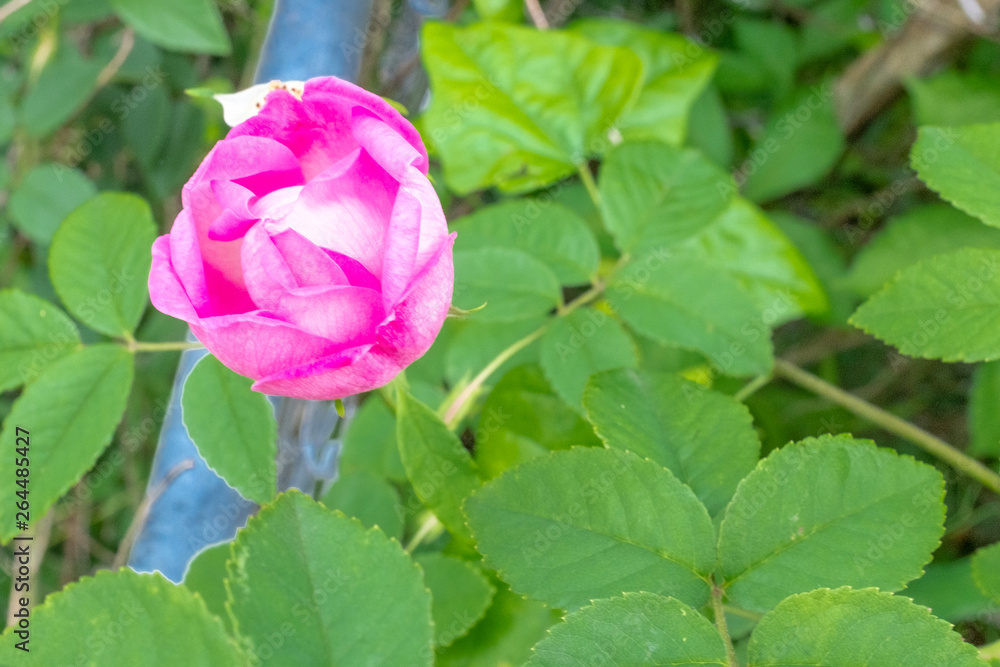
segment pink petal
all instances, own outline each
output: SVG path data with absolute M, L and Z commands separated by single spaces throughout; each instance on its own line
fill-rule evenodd
M 324 173 L 307 184 L 285 219 L 286 224 L 317 245 L 350 257 L 358 261 L 375 276 L 380 276 L 382 269 L 382 250 L 386 231 L 398 185 L 386 172 L 365 153 L 361 152 L 347 170 L 337 170 L 336 176 L 328 177 Z
M 310 180 L 349 153 L 356 149 L 357 145 L 349 131 L 350 108 L 342 105 L 328 109 L 324 115 L 317 114 L 313 105 L 304 104 L 287 91 L 275 90 L 267 95 L 266 102 L 260 113 L 234 128 L 227 134 L 227 139 L 245 136 L 270 137 L 289 148 L 295 155 L 301 167 L 305 180 Z
M 428 166 L 426 150 L 419 134 L 413 125 L 407 120 L 391 105 L 379 96 L 348 82 L 335 77 L 318 77 L 307 81 L 304 88 L 303 103 L 317 109 L 317 114 L 322 114 L 325 121 L 328 117 L 326 109 L 333 109 L 335 114 L 339 114 L 343 107 L 351 108 L 360 107 L 371 111 L 399 135 L 417 151 L 419 159 L 413 164 L 426 175 Z M 339 102 L 344 99 L 346 104 Z
M 247 313 L 208 318 L 190 323 L 192 330 L 199 340 L 225 365 L 239 374 L 254 378 L 261 378 L 288 368 L 300 366 L 318 358 L 324 358 L 339 352 L 342 346 L 333 341 L 309 334 L 296 327 L 256 311 Z
M 211 180 L 210 186 L 221 208 L 222 212 L 208 228 L 208 238 L 217 241 L 231 241 L 242 237 L 246 232 L 258 219 L 250 210 L 249 203 L 255 196 L 252 191 L 231 181 Z
M 382 280 L 385 308 L 391 310 L 409 287 L 415 275 L 420 272 L 437 252 L 448 233 L 446 220 L 437 195 L 427 178 L 413 167 L 408 167 L 403 177 L 392 214 L 385 242 Z
M 346 345 L 355 346 L 374 342 L 376 328 L 384 317 L 381 295 L 378 291 L 349 285 L 303 287 L 281 295 L 278 307 L 274 312 L 281 319 L 297 326 L 306 332 Z
M 152 247 L 152 264 L 148 281 L 150 298 L 155 308 L 164 313 L 186 321 L 196 320 L 198 316 L 177 276 L 171 263 L 170 250 L 170 236 L 164 235 L 156 239 Z
M 301 287 L 316 286 L 346 285 L 353 284 L 340 266 L 328 252 L 314 244 L 293 229 L 289 229 L 272 236 L 271 240 L 284 259 L 295 279 L 296 284 Z
M 270 394 L 320 400 L 340 398 L 381 387 L 393 379 L 401 370 L 424 354 L 435 339 L 447 314 L 450 303 L 453 280 L 452 244 L 454 237 L 448 237 L 442 245 L 437 254 L 416 279 L 411 290 L 378 330 L 378 342 L 372 346 L 361 346 L 340 351 L 328 357 L 307 362 L 297 367 L 291 366 L 259 379 L 253 386 L 255 390 Z

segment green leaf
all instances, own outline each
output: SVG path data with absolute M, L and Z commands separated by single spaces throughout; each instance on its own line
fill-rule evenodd
M 29 479 L 32 523 L 41 518 L 57 499 L 81 479 L 110 441 L 125 408 L 133 377 L 133 357 L 120 346 L 103 344 L 86 347 L 53 363 L 23 391 L 6 418 L 0 440 L 13 446 L 19 428 L 29 432 Z M 15 526 L 15 507 L 13 501 L 0 505 L 0 541 L 6 542 L 19 532 Z M 11 483 L 15 480 L 15 456 L 0 457 L 0 475 Z
M 768 372 L 773 362 L 773 351 L 768 327 L 750 296 L 735 279 L 699 262 L 666 252 L 637 257 L 610 281 L 607 290 L 608 301 L 620 316 L 638 332 L 659 342 L 702 352 L 724 373 L 732 375 L 759 375 Z
M 892 280 L 898 272 L 919 261 L 941 254 L 967 247 L 991 248 L 1000 249 L 1000 231 L 984 225 L 976 219 L 946 204 L 930 204 L 915 207 L 892 219 L 865 245 L 854 259 L 849 276 L 850 285 L 861 295 L 870 296 Z
M 771 115 L 763 131 L 736 172 L 736 181 L 741 183 L 744 195 L 755 202 L 768 201 L 791 193 L 817 182 L 829 172 L 844 149 L 844 138 L 834 110 L 832 82 L 829 81 L 797 92 Z
M 642 73 L 642 61 L 626 49 L 599 46 L 576 34 L 557 31 L 540 31 L 524 27 L 485 22 L 462 28 L 440 23 L 427 23 L 423 32 L 423 61 L 428 71 L 432 93 L 431 105 L 422 118 L 424 135 L 430 139 L 442 159 L 448 187 L 461 194 L 495 185 L 507 192 L 523 192 L 537 189 L 576 172 L 578 162 L 602 152 L 609 144 L 607 134 L 634 99 Z
M 780 21 L 774 21 L 748 18 L 740 15 L 735 21 L 734 26 L 735 40 L 741 51 L 750 56 L 767 73 L 773 93 L 778 97 L 783 97 L 792 86 L 797 65 L 797 42 L 794 30 Z
M 472 320 L 456 323 L 456 332 L 445 354 L 445 376 L 449 383 L 453 385 L 464 379 L 468 379 L 492 361 L 501 352 L 517 341 L 537 330 L 546 323 L 547 318 L 543 316 L 536 316 L 526 319 L 508 322 L 484 322 Z M 538 346 L 530 345 L 517 353 L 500 367 L 493 377 L 500 377 L 514 366 L 538 360 Z
M 918 125 L 940 125 L 949 126 L 1000 122 L 1000 87 L 996 77 L 973 72 L 958 72 L 948 70 L 924 79 L 908 77 L 903 81 L 912 100 L 914 121 Z
M 968 620 L 981 616 L 993 610 L 996 604 L 981 592 L 973 579 L 972 568 L 973 556 L 968 556 L 956 560 L 943 562 L 933 562 L 927 566 L 923 576 L 913 581 L 903 590 L 902 594 L 913 599 L 916 604 L 929 607 L 934 615 L 952 623 Z
M 752 634 L 748 648 L 749 667 L 761 667 L 777 665 L 807 665 L 819 667 L 843 667 L 847 665 L 864 665 L 868 667 L 895 667 L 912 664 L 915 658 L 921 664 L 939 667 L 985 667 L 973 646 L 964 642 L 948 623 L 932 616 L 928 610 L 906 599 L 872 589 L 857 590 L 839 588 L 835 590 L 821 589 L 787 598 L 761 620 Z
M 583 399 L 589 417 L 598 435 L 608 447 L 625 449 L 653 460 L 671 470 L 679 480 L 690 487 L 714 516 L 728 503 L 741 479 L 752 471 L 757 462 L 760 446 L 750 413 L 744 405 L 731 398 L 674 375 L 644 371 L 612 370 L 592 376 Z
M 51 364 L 77 349 L 81 344 L 76 326 L 59 308 L 45 300 L 19 290 L 1 290 L 0 295 L 0 392 L 14 389 L 26 382 L 30 382 Z
M 1000 123 L 954 127 L 927 126 L 919 128 L 917 139 L 911 151 L 911 164 L 928 187 L 959 208 L 993 226 L 1000 226 Z
M 473 5 L 477 13 L 485 20 L 490 20 L 505 21 L 515 23 L 520 23 L 523 18 L 523 3 L 517 0 L 473 0 Z
M 204 602 L 210 612 L 219 617 L 231 632 L 231 620 L 225 606 L 227 598 L 227 592 L 225 584 L 226 570 L 226 564 L 231 552 L 231 541 L 207 547 L 198 552 L 189 563 L 183 579 L 183 586 L 198 594 Z
M 817 278 L 826 296 L 829 306 L 828 313 L 814 314 L 818 320 L 845 327 L 848 318 L 855 308 L 857 301 L 853 293 L 845 286 L 847 270 L 841 244 L 835 241 L 832 234 L 810 221 L 782 211 L 769 211 L 768 216 L 796 246 Z
M 347 473 L 341 473 L 322 499 L 323 504 L 332 509 L 340 510 L 345 514 L 356 518 L 367 527 L 379 526 L 385 534 L 398 540 L 402 538 L 403 530 L 403 519 L 398 492 L 387 482 L 367 471 L 358 471 Z
M 803 312 L 817 313 L 826 311 L 829 306 L 826 295 L 812 269 L 797 248 L 773 222 L 758 207 L 738 196 L 719 217 L 701 232 L 680 244 L 676 251 L 691 259 L 697 259 L 735 277 L 754 298 L 761 311 L 763 326 L 773 326 L 794 319 Z
M 92 577 L 85 577 L 46 598 L 44 603 L 30 614 L 30 665 L 79 665 L 83 667 L 103 667 L 109 665 L 142 665 L 152 667 L 239 667 L 247 664 L 247 658 L 225 631 L 219 619 L 211 614 L 200 599 L 186 588 L 171 583 L 158 573 L 142 574 L 123 568 L 115 571 L 101 570 Z M 20 640 L 9 627 L 0 641 L 0 660 L 9 664 L 21 664 L 27 655 L 13 646 Z
M 622 144 L 609 152 L 601 167 L 599 184 L 604 220 L 619 249 L 625 252 L 660 249 L 693 236 L 707 227 L 726 207 L 734 190 L 731 177 L 693 150 L 675 148 L 659 142 L 641 141 Z
M 719 571 L 729 600 L 739 607 L 764 612 L 789 595 L 825 586 L 877 586 L 883 590 L 896 591 L 921 575 L 944 531 L 943 479 L 936 469 L 888 449 L 877 449 L 871 441 L 827 435 L 794 443 L 773 452 L 739 485 L 719 529 Z
M 453 302 L 457 307 L 469 310 L 486 304 L 485 308 L 470 317 L 482 322 L 509 322 L 547 313 L 561 303 L 560 283 L 552 270 L 536 258 L 519 250 L 508 248 L 485 248 L 480 250 L 458 251 L 454 252 L 455 281 Z
M 275 458 L 277 454 L 277 427 L 271 404 L 265 395 L 251 390 L 252 380 L 236 374 L 227 368 L 212 355 L 206 355 L 195 366 L 185 383 L 182 397 L 183 421 L 191 438 L 209 466 L 231 486 L 246 498 L 262 504 L 272 499 L 277 491 L 277 475 Z
M 69 41 L 62 41 L 55 57 L 48 61 L 37 80 L 21 102 L 18 114 L 20 123 L 31 137 L 41 138 L 53 132 L 80 110 L 91 96 L 97 84 L 97 78 L 105 63 L 84 59 Z
M 396 542 L 376 529 L 364 529 L 359 522 L 328 510 L 294 489 L 264 508 L 238 533 L 228 565 L 228 606 L 238 629 L 259 656 L 275 667 L 311 665 L 432 665 L 431 597 L 425 586 L 419 569 Z M 276 636 L 283 644 L 275 646 Z
M 440 667 L 482 667 L 492 665 L 523 665 L 531 655 L 531 647 L 544 637 L 547 628 L 560 620 L 561 613 L 549 609 L 540 603 L 512 593 L 502 582 L 497 581 L 493 602 L 483 619 L 472 628 L 470 632 L 450 646 L 438 653 L 436 664 Z
M 637 358 L 635 347 L 629 336 L 616 320 L 602 311 L 592 308 L 580 308 L 563 317 L 557 318 L 542 337 L 540 355 L 541 365 L 547 378 L 556 392 L 573 408 L 582 413 L 583 409 L 582 399 L 587 381 L 594 373 L 615 368 L 636 368 Z
M 573 446 L 592 446 L 600 444 L 590 425 L 557 396 L 537 365 L 531 364 L 517 367 L 503 376 L 484 403 L 475 434 L 475 457 L 484 476 L 492 478 L 510 468 L 554 450 L 567 449 Z
M 696 100 L 710 81 L 716 65 L 716 55 L 682 36 L 643 28 L 632 22 L 612 19 L 585 19 L 574 23 L 573 30 L 600 44 L 624 47 L 639 57 L 643 64 L 640 93 L 634 105 L 623 114 L 617 123 L 617 127 L 626 141 L 645 139 L 657 139 L 673 145 L 680 145 L 686 136 L 689 113 Z
M 990 362 L 976 366 L 974 373 L 969 399 L 968 418 L 971 439 L 968 452 L 975 456 L 988 456 L 994 458 L 1000 457 L 1000 421 L 996 418 L 997 410 L 1000 405 L 1000 362 Z
M 1000 358 L 1000 341 L 995 334 L 1000 326 L 1000 250 L 967 248 L 926 259 L 898 273 L 895 280 L 862 304 L 850 319 L 851 324 L 896 347 L 906 356 L 940 359 L 946 361 L 983 361 Z
M 388 479 L 394 481 L 405 481 L 406 473 L 402 465 L 396 440 L 396 418 L 378 395 L 370 395 L 349 421 L 344 438 L 340 461 L 340 469 L 345 474 L 357 471 L 366 471 L 377 477 Z
M 49 256 L 49 266 L 52 284 L 72 315 L 97 331 L 112 336 L 124 336 L 134 331 L 148 302 L 147 281 L 151 264 L 151 248 L 156 232 L 151 212 L 145 200 L 133 194 L 105 192 L 98 195 L 77 208 L 67 217 L 54 236 Z
M 11 194 L 8 211 L 14 224 L 34 242 L 45 245 L 49 244 L 58 227 L 72 210 L 95 195 L 97 190 L 93 183 L 79 170 L 55 163 L 45 163 L 32 169 Z
M 707 601 L 709 592 L 708 576 L 715 564 L 714 528 L 707 512 L 688 487 L 660 465 L 625 451 L 593 448 L 574 448 L 531 460 L 487 483 L 464 503 L 468 521 L 487 566 L 496 569 L 513 589 L 559 608 L 574 609 L 589 603 L 592 599 L 640 590 L 669 595 L 697 607 Z
M 972 556 L 972 572 L 974 580 L 981 591 L 995 602 L 1000 605 L 1000 542 L 986 547 L 981 548 Z
M 435 629 L 435 646 L 440 647 L 449 646 L 462 637 L 485 615 L 495 592 L 494 588 L 480 570 L 471 563 L 437 553 L 426 553 L 415 556 L 415 561 L 420 565 L 424 573 L 424 580 L 432 595 L 432 613 Z
M 406 392 L 400 391 L 397 395 L 397 437 L 402 462 L 416 494 L 449 530 L 466 538 L 469 534 L 461 509 L 462 501 L 482 484 L 477 468 L 468 451 L 435 412 Z
M 454 222 L 451 227 L 458 232 L 455 251 L 488 249 L 496 247 L 511 248 L 527 253 L 545 264 L 564 285 L 588 284 L 597 270 L 600 257 L 597 243 L 586 222 L 569 209 L 550 200 L 518 199 L 484 207 Z
M 644 592 L 626 593 L 621 597 L 596 600 L 590 605 L 568 615 L 564 622 L 553 627 L 546 638 L 536 646 L 527 667 L 576 667 L 587 664 L 600 664 L 609 667 L 669 666 L 680 667 L 698 667 L 704 665 L 729 666 L 725 645 L 715 626 L 697 611 L 675 599 Z
M 732 163 L 734 154 L 733 135 L 725 107 L 718 89 L 715 85 L 709 85 L 695 101 L 691 109 L 688 130 L 687 145 L 700 151 L 717 165 L 726 168 Z
M 231 47 L 219 10 L 211 0 L 111 0 L 111 4 L 123 21 L 152 43 L 170 50 L 221 55 L 229 55 Z

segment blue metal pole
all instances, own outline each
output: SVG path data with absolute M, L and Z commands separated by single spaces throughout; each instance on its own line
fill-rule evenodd
M 203 349 L 183 352 L 162 429 L 147 490 L 147 497 L 157 494 L 130 554 L 129 566 L 138 571 L 159 571 L 172 581 L 180 582 L 192 557 L 204 547 L 231 539 L 257 508 L 217 476 L 199 455 L 182 422 L 180 401 L 183 385 L 196 362 L 206 353 Z M 371 0 L 277 0 L 258 66 L 256 81 L 301 80 L 330 74 L 351 81 L 357 80 L 371 7 Z M 276 397 L 272 399 L 279 427 L 279 489 L 300 488 L 311 492 L 317 481 L 332 478 L 336 469 L 336 444 L 328 441 L 338 419 L 331 402 L 315 402 Z M 194 465 L 171 480 L 169 474 L 187 461 Z

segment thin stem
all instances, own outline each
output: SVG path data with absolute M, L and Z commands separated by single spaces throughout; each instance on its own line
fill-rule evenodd
M 796 384 L 840 405 L 849 411 L 879 426 L 885 430 L 909 441 L 942 460 L 995 492 L 1000 494 L 1000 476 L 981 463 L 928 432 L 890 413 L 859 398 L 784 360 L 778 359 L 775 363 L 775 373 Z
M 126 347 L 133 352 L 156 352 L 179 351 L 194 349 L 200 349 L 204 347 L 201 343 L 197 342 L 180 341 L 172 342 L 141 342 L 133 340 L 126 340 Z
M 751 380 L 733 395 L 734 399 L 741 402 L 745 401 L 751 395 L 771 381 L 773 375 L 767 374 L 756 377 Z
M 411 553 L 429 536 L 434 533 L 439 533 L 443 528 L 443 526 L 435 515 L 429 513 L 417 529 L 404 548 L 407 553 Z
M 111 570 L 116 570 L 125 565 L 130 554 L 132 546 L 145 524 L 152 506 L 169 487 L 172 482 L 182 473 L 195 467 L 194 460 L 189 458 L 182 460 L 170 469 L 167 473 L 150 491 L 140 504 L 126 533 L 120 544 L 111 566 Z
M 538 0 L 525 0 L 524 3 L 527 10 L 533 22 L 538 29 L 542 30 L 549 29 L 550 25 L 542 9 Z
M 726 647 L 729 667 L 740 667 L 735 651 L 731 637 L 728 630 L 725 612 L 725 606 L 722 600 L 723 594 L 723 590 L 720 586 L 713 584 L 712 589 L 712 602 L 715 618 L 717 628 L 724 641 Z
M 588 163 L 584 160 L 577 164 L 579 175 L 589 195 L 595 206 L 600 211 L 601 201 L 600 193 Z
M 504 350 L 476 375 L 468 385 L 456 396 L 454 401 L 449 405 L 443 416 L 443 421 L 450 426 L 461 410 L 464 404 L 471 399 L 490 376 L 504 363 L 518 352 L 526 347 L 542 336 L 551 324 L 551 320 L 538 329 L 517 341 Z
M 471 380 L 445 409 L 441 419 L 450 427 L 454 429 L 456 419 L 465 404 L 472 399 L 481 387 L 497 369 L 517 353 L 542 336 L 551 324 L 553 320 L 549 320 L 538 329 L 520 339 L 501 352 Z M 599 297 L 603 291 L 604 287 L 603 283 L 598 283 L 569 303 L 557 309 L 557 316 L 564 316 Z

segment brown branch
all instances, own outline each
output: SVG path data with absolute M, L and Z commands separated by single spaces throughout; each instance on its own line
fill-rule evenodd
M 854 133 L 886 106 L 901 92 L 902 81 L 908 76 L 927 74 L 944 61 L 952 50 L 968 37 L 977 34 L 986 34 L 984 26 L 994 25 L 1000 13 L 1000 0 L 975 0 L 986 18 L 980 22 L 973 21 L 967 12 L 957 4 L 943 0 L 910 0 L 902 6 L 911 11 L 900 29 L 882 44 L 868 51 L 848 67 L 834 86 L 835 104 L 842 129 L 848 134 Z

